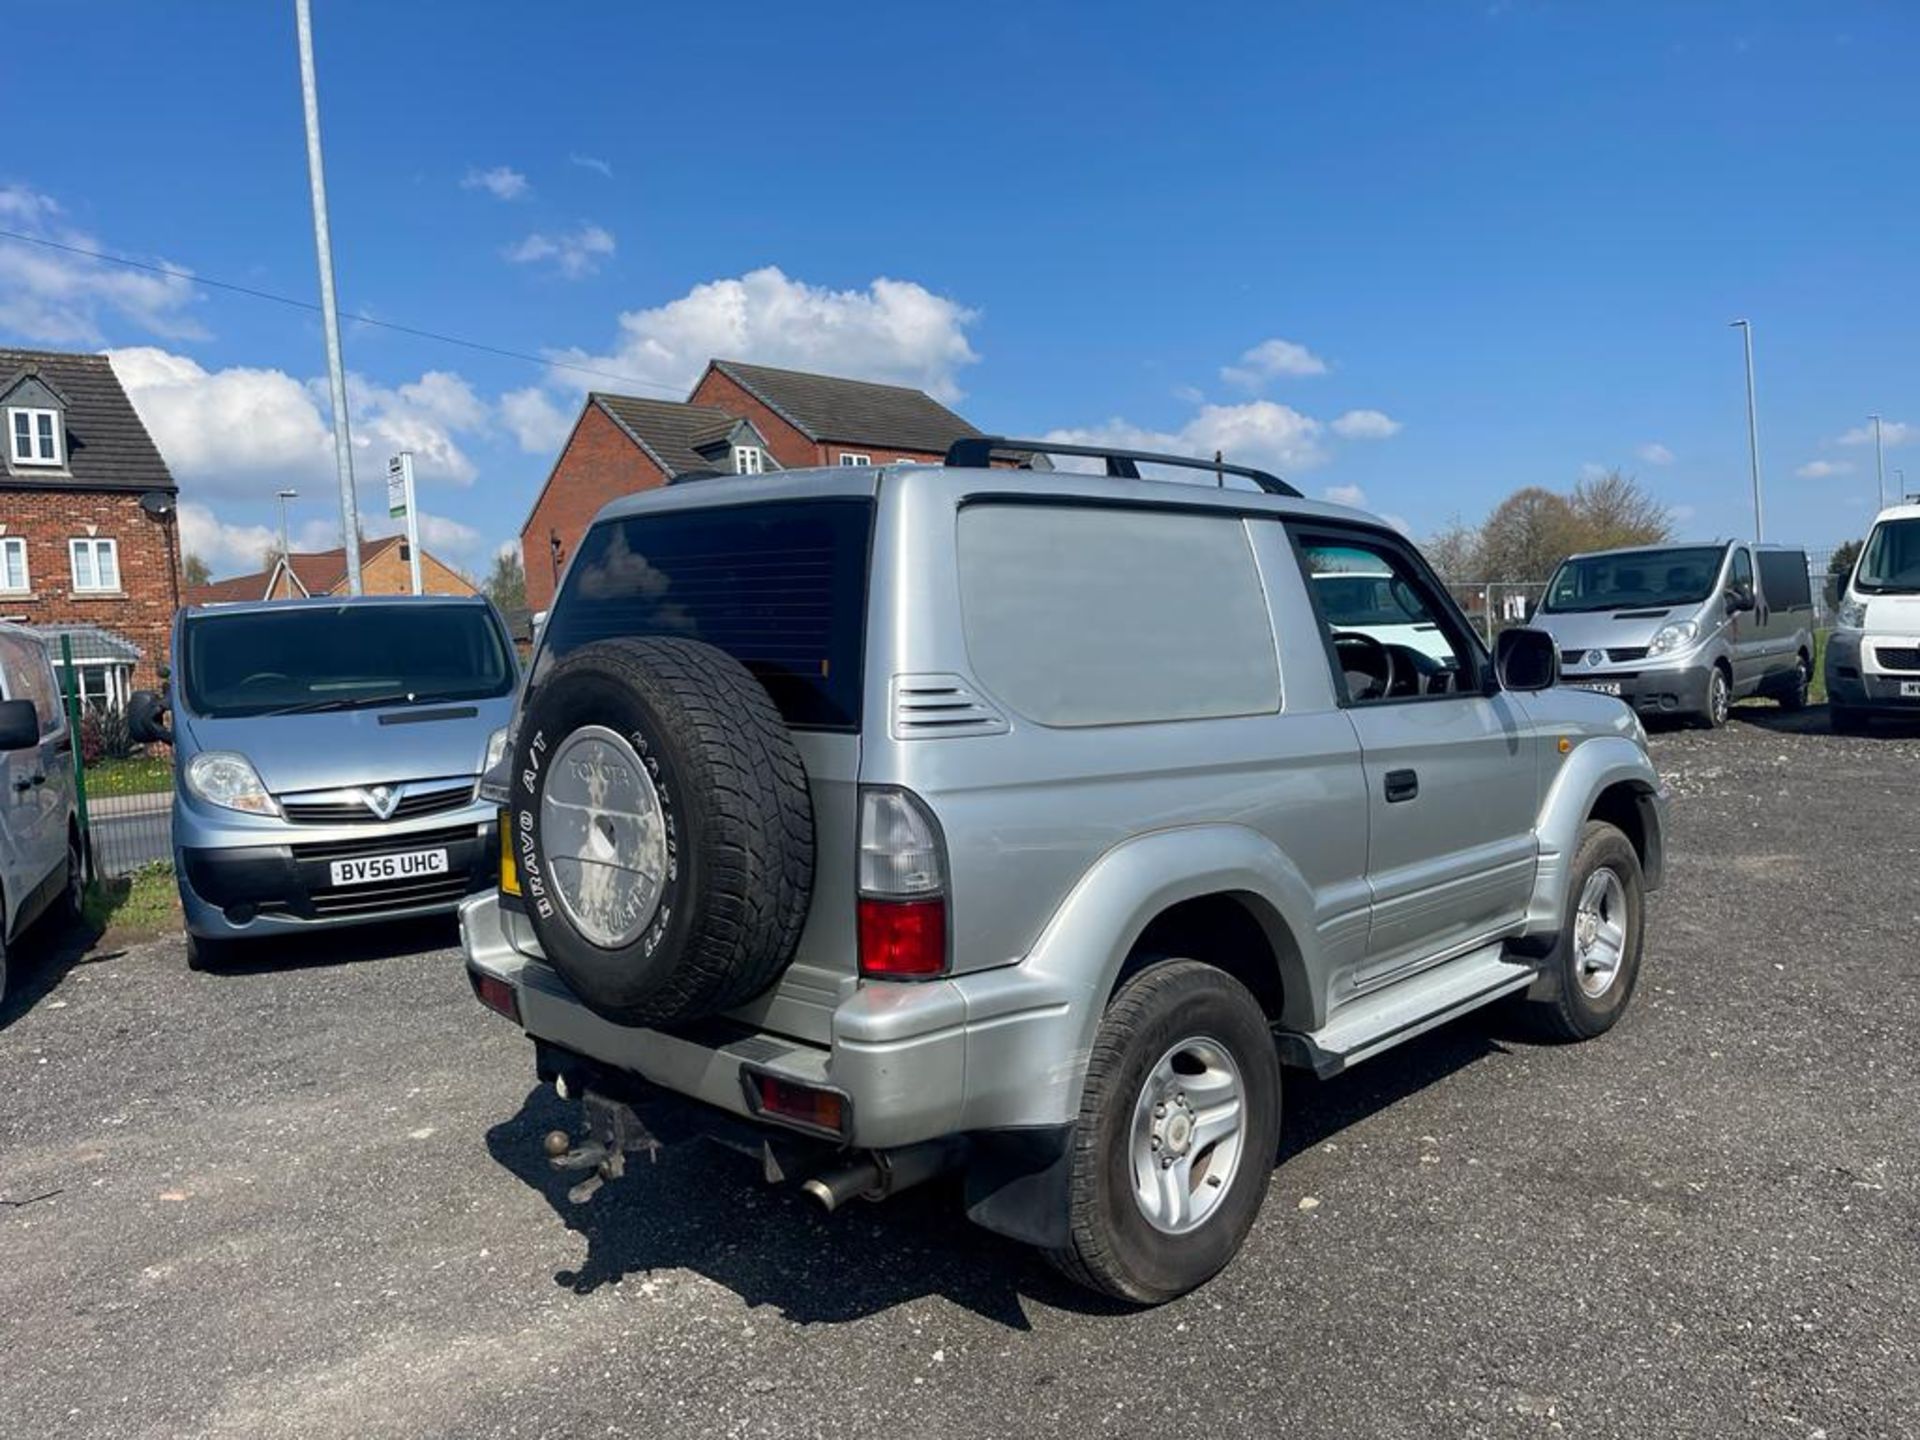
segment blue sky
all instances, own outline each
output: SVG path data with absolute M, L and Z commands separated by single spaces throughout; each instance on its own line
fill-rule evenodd
M 1887 464 L 1920 488 L 1915 55 L 1920 13 L 1903 4 L 1282 4 L 1250 6 L 410 6 L 315 0 L 320 81 L 342 309 L 604 370 L 598 379 L 349 323 L 345 337 L 368 508 L 388 450 L 417 450 L 433 545 L 474 569 L 517 531 L 585 385 L 671 394 L 714 352 L 926 385 L 988 430 L 1105 435 L 1208 448 L 1279 467 L 1309 492 L 1357 496 L 1423 535 L 1528 483 L 1569 487 L 1589 465 L 1633 471 L 1702 535 L 1751 531 L 1738 315 L 1755 321 L 1769 537 L 1825 545 L 1861 531 L 1874 503 L 1873 448 L 1849 436 L 1874 409 L 1887 415 Z M 15 10 L 0 75 L 0 228 L 186 267 L 199 275 L 311 300 L 316 291 L 290 2 L 243 5 L 68 4 Z M 335 525 L 320 328 L 313 314 L 0 240 L 0 342 L 112 350 L 182 482 L 190 540 L 223 574 L 245 565 L 270 536 L 275 488 L 297 485 L 296 539 L 325 542 Z

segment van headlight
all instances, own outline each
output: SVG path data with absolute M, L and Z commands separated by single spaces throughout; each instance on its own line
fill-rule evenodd
M 509 732 L 507 728 L 503 727 L 496 730 L 489 736 L 485 755 L 481 769 L 483 773 L 492 769 L 502 761 L 506 753 Z
M 1700 631 L 1696 622 L 1690 620 L 1670 623 L 1661 627 L 1652 638 L 1648 647 L 1648 655 L 1659 655 L 1682 650 L 1694 643 Z
M 504 805 L 509 797 L 508 754 L 511 737 L 511 727 L 497 729 L 489 737 L 478 792 L 481 799 L 497 805 Z
M 1867 604 L 1860 599 L 1847 599 L 1837 607 L 1835 618 L 1837 628 L 1852 630 L 1865 629 Z
M 247 813 L 275 816 L 279 814 L 279 807 L 246 757 L 236 752 L 211 751 L 198 754 L 188 764 L 185 778 L 189 789 L 199 798 L 213 805 Z

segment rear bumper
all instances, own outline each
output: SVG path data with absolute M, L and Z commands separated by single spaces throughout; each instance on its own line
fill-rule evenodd
M 1879 664 L 1878 645 L 1913 647 L 1913 637 L 1879 637 L 1836 631 L 1829 639 L 1824 669 L 1830 704 L 1858 710 L 1920 715 L 1920 695 L 1902 694 L 1903 685 L 1920 685 L 1920 671 L 1905 672 L 1884 670 Z
M 517 949 L 503 922 L 524 926 L 522 918 L 504 916 L 495 890 L 468 898 L 460 908 L 462 937 L 469 970 L 512 986 L 526 1035 L 745 1119 L 759 1119 L 749 1105 L 745 1075 L 755 1073 L 841 1093 L 849 1104 L 853 1147 L 883 1149 L 962 1133 L 1055 1126 L 1070 1122 L 1077 1106 L 1083 1057 L 1078 1054 L 1079 1009 L 1091 996 L 1068 996 L 1012 967 L 939 981 L 914 984 L 862 984 L 833 1010 L 830 1044 L 812 1043 L 724 1018 L 668 1031 L 620 1026 L 583 1006 L 554 969 Z
M 398 918 L 452 912 L 462 899 L 494 883 L 497 846 L 492 808 L 476 807 L 427 825 L 367 833 L 371 827 L 360 827 L 348 838 L 286 837 L 285 842 L 213 845 L 181 844 L 175 857 L 187 930 L 210 940 L 284 934 Z M 447 851 L 447 870 L 427 876 L 343 886 L 333 884 L 331 867 L 334 859 L 431 849 Z

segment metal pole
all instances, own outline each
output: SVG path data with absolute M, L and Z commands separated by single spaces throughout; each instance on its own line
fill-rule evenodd
M 295 0 L 309 172 L 323 318 L 329 369 L 333 426 L 349 594 L 360 595 L 362 588 L 357 516 L 342 354 L 338 324 L 313 57 L 310 0 Z
M 290 565 L 290 544 L 287 505 L 288 500 L 298 497 L 298 490 L 282 489 L 277 492 L 280 510 L 282 549 L 282 558 Z
M 1867 417 L 1873 422 L 1875 448 L 1878 509 L 1886 508 L 1884 477 L 1884 462 L 1882 438 L 1882 415 L 1874 414 Z
M 1751 475 L 1755 518 L 1755 541 L 1764 540 L 1764 523 L 1760 464 L 1757 433 L 1757 411 L 1753 351 L 1750 322 L 1744 318 L 1729 323 L 1742 330 L 1745 356 Z

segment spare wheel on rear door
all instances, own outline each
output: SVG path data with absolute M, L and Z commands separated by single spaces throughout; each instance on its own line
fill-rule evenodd
M 530 696 L 519 726 L 509 823 L 527 911 L 546 958 L 590 1009 L 621 1024 L 656 1025 L 723 1012 L 767 988 L 792 959 L 807 913 L 813 874 L 813 824 L 805 772 L 793 738 L 764 688 L 741 663 L 711 645 L 675 637 L 594 641 L 558 661 Z

